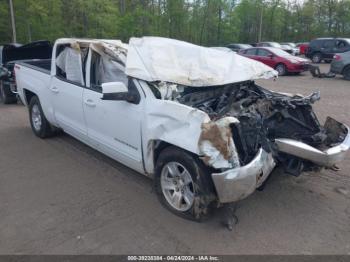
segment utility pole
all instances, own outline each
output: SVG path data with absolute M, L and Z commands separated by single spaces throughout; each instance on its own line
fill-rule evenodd
M 13 43 L 16 43 L 17 42 L 16 33 L 15 17 L 14 14 L 13 4 L 12 0 L 9 0 L 10 10 L 11 20 L 12 32 L 12 36 L 13 34 L 12 39 Z
M 262 31 L 263 15 L 263 4 L 261 1 L 260 12 L 260 18 L 259 27 L 258 42 L 261 42 L 262 35 Z

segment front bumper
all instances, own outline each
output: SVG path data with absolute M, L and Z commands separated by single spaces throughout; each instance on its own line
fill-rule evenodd
M 245 198 L 254 192 L 257 187 L 261 186 L 266 179 L 274 168 L 276 164 L 271 154 L 267 152 L 261 148 L 258 153 L 252 161 L 246 165 L 225 171 L 221 173 L 213 173 L 212 176 L 219 200 L 222 203 L 234 202 Z
M 288 71 L 292 73 L 301 72 L 308 71 L 309 69 L 310 64 L 308 63 L 305 63 L 301 64 L 294 64 L 288 67 Z
M 302 142 L 290 139 L 284 138 L 274 139 L 277 146 L 279 151 L 292 155 L 296 156 L 302 159 L 308 160 L 321 166 L 331 167 L 340 162 L 344 159 L 350 147 L 350 138 L 349 127 L 329 117 L 326 121 L 325 126 L 330 136 L 338 136 L 341 134 L 342 141 L 336 145 L 323 151 Z
M 233 202 L 244 199 L 255 191 L 265 181 L 276 165 L 271 153 L 267 152 L 261 148 L 253 160 L 246 165 L 227 170 L 221 173 L 213 173 L 212 178 L 219 198 L 219 202 L 224 203 Z M 302 142 L 296 140 L 284 138 L 275 139 L 275 141 L 278 151 L 292 155 L 298 158 L 310 161 L 320 166 L 327 167 L 331 167 L 340 162 L 345 158 L 350 146 L 350 131 L 349 127 L 329 117 L 328 117 L 325 123 L 324 127 L 327 133 L 328 138 L 335 145 L 323 151 Z

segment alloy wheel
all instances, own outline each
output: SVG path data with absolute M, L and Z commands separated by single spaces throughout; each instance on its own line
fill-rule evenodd
M 36 131 L 40 131 L 41 130 L 42 122 L 41 113 L 38 105 L 36 104 L 34 104 L 31 111 L 31 116 L 33 125 Z
M 194 200 L 194 184 L 191 176 L 187 169 L 184 166 L 177 162 L 169 162 L 163 166 L 160 179 L 162 192 L 168 204 L 176 210 L 183 212 L 188 210 L 192 207 Z

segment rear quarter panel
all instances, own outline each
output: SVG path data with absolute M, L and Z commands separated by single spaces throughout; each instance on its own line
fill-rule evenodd
M 18 91 L 22 101 L 23 101 L 27 107 L 29 103 L 26 98 L 25 91 L 27 90 L 37 95 L 38 96 L 44 113 L 46 117 L 50 123 L 55 123 L 54 119 L 51 94 L 49 89 L 51 81 L 51 76 L 43 72 L 33 69 L 29 67 L 25 66 L 25 64 L 20 63 L 15 65 L 16 82 Z

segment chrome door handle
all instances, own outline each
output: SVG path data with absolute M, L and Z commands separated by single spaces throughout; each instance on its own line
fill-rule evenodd
M 96 105 L 93 100 L 89 99 L 86 99 L 84 102 L 87 106 L 93 107 L 97 106 Z
M 55 93 L 59 93 L 59 89 L 56 87 L 54 86 L 50 88 L 51 91 Z

